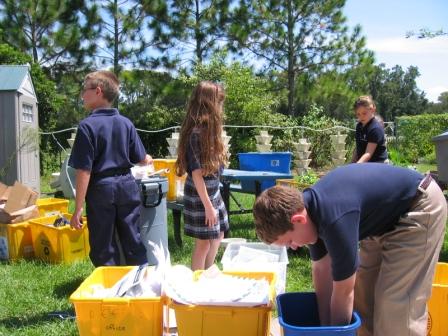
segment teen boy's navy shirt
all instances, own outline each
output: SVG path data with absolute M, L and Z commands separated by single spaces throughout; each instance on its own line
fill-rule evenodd
M 385 142 L 385 137 L 384 130 L 381 124 L 373 117 L 364 127 L 359 121 L 356 127 L 356 131 L 355 135 L 356 143 L 357 157 L 358 159 L 365 153 L 368 143 L 376 143 L 377 146 L 369 162 L 384 162 L 388 157 Z
M 401 168 L 379 163 L 364 163 L 360 164 L 352 164 L 340 167 L 330 172 L 310 188 L 304 191 L 304 203 L 310 217 L 317 227 L 319 238 L 315 244 L 309 245 L 312 260 L 317 261 L 329 253 L 332 261 L 332 274 L 335 281 L 344 280 L 355 273 L 359 263 L 358 258 L 358 241 L 370 236 L 376 236 L 392 230 L 401 215 L 405 214 L 409 209 L 423 176 L 417 172 L 406 168 Z
M 101 108 L 93 111 L 84 119 L 79 124 L 72 152 L 69 161 L 69 165 L 74 168 L 91 171 L 93 175 L 113 169 L 126 169 L 141 161 L 145 158 L 146 152 L 133 124 L 129 119 L 119 114 L 118 110 L 113 108 Z

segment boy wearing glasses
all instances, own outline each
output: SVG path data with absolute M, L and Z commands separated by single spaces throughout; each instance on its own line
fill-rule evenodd
M 117 111 L 112 105 L 119 92 L 119 82 L 115 74 L 109 71 L 98 71 L 87 74 L 81 92 L 84 106 L 87 110 L 91 111 L 89 115 L 79 123 L 75 140 L 68 164 L 76 170 L 76 187 L 75 210 L 70 222 L 71 227 L 75 229 L 81 229 L 82 225 L 81 221 L 84 200 L 86 204 L 86 210 L 88 222 L 90 249 L 90 259 L 96 267 L 105 265 L 109 266 L 120 265 L 120 250 L 114 235 L 117 235 L 122 247 L 126 265 L 139 265 L 147 262 L 146 250 L 141 240 L 138 225 L 141 203 L 139 189 L 129 169 L 135 164 L 145 165 L 152 163 L 152 157 L 147 154 L 132 122 Z

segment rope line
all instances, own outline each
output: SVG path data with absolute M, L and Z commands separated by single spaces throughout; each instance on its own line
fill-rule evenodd
M 277 129 L 292 129 L 307 130 L 317 132 L 325 132 L 333 130 L 339 130 L 354 131 L 356 130 L 345 126 L 334 126 L 329 128 L 323 129 L 315 129 L 310 127 L 304 126 L 282 126 L 260 125 L 223 125 L 223 128 L 254 128 Z M 176 130 L 180 129 L 180 126 L 172 126 L 167 128 L 156 130 L 147 130 L 136 128 L 136 130 L 140 132 L 151 133 L 158 133 L 165 132 L 169 130 Z M 64 132 L 76 130 L 76 126 L 72 128 L 69 128 L 61 130 L 53 131 L 49 131 L 45 132 L 41 131 L 37 132 L 41 135 L 52 135 Z

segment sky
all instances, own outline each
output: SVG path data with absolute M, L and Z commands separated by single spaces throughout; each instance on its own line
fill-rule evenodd
M 441 92 L 448 91 L 448 35 L 431 39 L 405 38 L 408 31 L 418 31 L 422 28 L 427 28 L 431 30 L 443 30 L 448 33 L 448 0 L 347 0 L 343 11 L 348 19 L 348 25 L 352 27 L 358 24 L 362 27 L 362 33 L 367 39 L 367 48 L 374 51 L 377 64 L 384 63 L 388 69 L 399 64 L 405 71 L 410 65 L 418 67 L 420 75 L 416 80 L 417 87 L 426 93 L 426 98 L 430 101 L 436 102 Z

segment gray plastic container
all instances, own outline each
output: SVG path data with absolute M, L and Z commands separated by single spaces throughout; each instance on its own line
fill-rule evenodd
M 448 131 L 432 138 L 432 140 L 435 144 L 436 150 L 436 154 L 438 174 L 438 179 L 444 183 L 448 183 Z
M 165 251 L 166 256 L 168 249 L 167 216 L 166 195 L 168 191 L 168 179 L 164 177 L 155 176 L 153 177 L 145 178 L 137 181 L 140 191 L 142 202 L 141 214 L 139 224 L 141 237 L 147 251 L 148 263 L 151 265 L 156 265 L 157 261 L 153 253 L 152 248 L 148 243 L 149 240 L 158 245 L 161 243 Z

